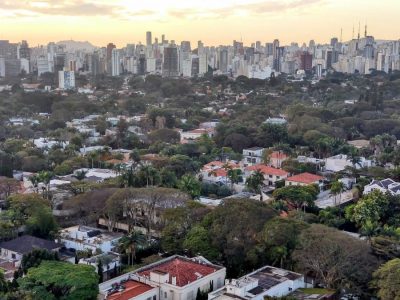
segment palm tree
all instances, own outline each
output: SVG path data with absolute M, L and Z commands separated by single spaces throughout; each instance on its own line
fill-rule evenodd
M 46 195 L 47 199 L 49 199 L 50 183 L 50 182 L 53 177 L 53 173 L 48 171 L 42 171 L 37 174 L 39 182 L 41 182 L 45 184 L 44 190 L 42 191 L 46 191 Z
M 241 177 L 242 173 L 240 169 L 229 169 L 227 173 L 227 175 L 230 181 L 231 185 L 231 190 L 233 190 L 233 186 L 241 181 Z
M 343 182 L 339 181 L 334 181 L 331 186 L 330 194 L 334 196 L 335 203 L 335 207 L 337 205 L 336 201 L 337 197 L 338 194 L 339 196 L 339 206 L 341 203 L 341 195 L 345 189 Z
M 128 265 L 133 265 L 134 261 L 136 258 L 136 251 L 137 249 L 142 247 L 142 248 L 147 244 L 147 240 L 145 236 L 141 233 L 136 231 L 133 231 L 132 233 L 123 237 L 119 240 L 119 247 L 120 251 L 125 253 L 127 255 L 128 261 Z
M 264 177 L 263 173 L 259 170 L 256 170 L 253 174 L 248 177 L 246 181 L 246 186 L 252 191 L 256 193 L 260 193 L 260 200 L 263 201 L 262 186 L 264 181 Z
M 81 181 L 85 179 L 86 177 L 87 171 L 83 170 L 79 170 L 81 171 L 77 171 L 73 176 L 75 178 L 79 181 Z

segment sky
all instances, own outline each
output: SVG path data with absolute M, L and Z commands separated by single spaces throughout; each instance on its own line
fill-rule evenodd
M 31 46 L 46 44 L 50 41 L 69 40 L 89 41 L 95 45 L 102 46 L 112 42 L 121 47 L 129 43 L 145 42 L 145 31 L 152 31 L 153 38 L 165 33 L 166 39 L 179 41 L 188 40 L 195 44 L 200 39 L 207 45 L 231 44 L 233 40 L 242 40 L 247 46 L 256 41 L 269 42 L 277 37 L 283 45 L 294 41 L 300 43 L 307 42 L 311 39 L 321 43 L 328 42 L 332 36 L 340 37 L 341 28 L 343 28 L 343 42 L 352 38 L 353 26 L 356 36 L 360 22 L 362 36 L 364 32 L 364 25 L 368 23 L 368 34 L 374 35 L 376 39 L 400 39 L 400 0 L 0 0 L 0 39 L 7 39 L 14 43 L 26 39 Z

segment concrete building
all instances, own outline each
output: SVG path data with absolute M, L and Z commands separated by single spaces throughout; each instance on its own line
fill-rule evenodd
M 59 78 L 59 88 L 64 90 L 75 89 L 75 72 L 71 71 L 64 70 L 58 72 Z
M 132 296 L 127 292 L 129 289 L 121 290 L 119 295 L 124 298 L 113 298 L 114 293 L 113 287 L 123 283 L 136 284 L 140 283 L 147 286 L 142 286 L 147 293 L 146 297 L 157 300 L 195 300 L 198 290 L 205 292 L 213 291 L 223 286 L 226 273 L 226 268 L 211 263 L 203 257 L 188 258 L 175 255 L 138 269 L 103 283 L 99 285 L 100 294 L 99 298 L 109 300 L 126 299 L 130 300 L 137 299 L 149 299 L 136 294 Z
M 307 287 L 305 280 L 303 275 L 286 270 L 269 266 L 265 266 L 257 270 L 238 279 L 226 280 L 225 285 L 221 288 L 208 294 L 208 300 L 262 300 L 266 297 L 282 297 L 290 294 L 298 289 Z
M 90 250 L 94 254 L 98 248 L 104 253 L 108 252 L 112 252 L 117 245 L 118 241 L 124 235 L 120 233 L 109 232 L 95 228 L 86 226 L 77 225 L 67 228 L 60 230 L 58 241 L 62 244 L 68 249 L 70 248 L 81 251 Z

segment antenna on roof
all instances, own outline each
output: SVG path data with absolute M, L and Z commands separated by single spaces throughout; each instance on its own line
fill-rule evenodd
M 354 25 L 353 23 L 352 35 L 352 39 L 354 39 Z
M 364 36 L 367 37 L 367 20 L 365 24 L 365 29 Z
M 360 23 L 359 21 L 358 32 L 358 41 L 360 38 Z
M 341 27 L 340 39 L 340 43 L 342 43 L 342 40 L 343 30 Z

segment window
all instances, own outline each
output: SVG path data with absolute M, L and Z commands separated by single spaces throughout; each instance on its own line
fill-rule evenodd
M 164 298 L 167 299 L 167 292 L 164 292 Z
M 153 300 L 157 300 L 157 297 L 155 296 L 153 296 Z
M 16 259 L 16 255 L 14 253 L 10 256 L 12 256 L 12 259 Z

